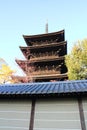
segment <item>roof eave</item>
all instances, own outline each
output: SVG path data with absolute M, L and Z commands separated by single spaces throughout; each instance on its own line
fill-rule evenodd
M 56 32 L 41 34 L 35 35 L 23 35 L 23 37 L 24 39 L 29 38 L 36 38 L 48 36 L 51 36 L 59 34 L 63 34 L 65 30 L 64 29 Z

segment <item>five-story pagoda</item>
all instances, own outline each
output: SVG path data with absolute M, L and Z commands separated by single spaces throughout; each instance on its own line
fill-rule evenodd
M 65 60 L 65 56 L 67 53 L 67 42 L 65 40 L 64 34 L 65 34 L 64 30 L 61 30 L 61 31 L 50 33 L 34 35 L 23 35 L 23 37 L 27 45 L 27 47 L 21 47 L 20 45 L 20 48 L 22 52 L 26 59 L 27 60 L 16 60 L 17 63 L 22 69 L 26 74 L 29 80 L 31 79 L 32 81 L 37 82 L 55 81 L 66 80 L 67 78 L 67 68 L 66 68 L 64 60 Z

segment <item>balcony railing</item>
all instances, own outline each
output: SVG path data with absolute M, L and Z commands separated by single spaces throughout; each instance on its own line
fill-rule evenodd
M 37 46 L 44 45 L 53 44 L 59 41 L 58 38 L 54 40 L 51 40 L 41 41 L 37 42 L 39 41 L 33 42 L 32 41 L 32 46 Z
M 60 74 L 61 72 L 61 71 L 49 70 L 37 70 L 39 71 L 35 71 L 30 74 L 33 75 L 45 75 L 56 74 Z
M 41 67 L 39 66 L 35 68 L 33 68 L 33 72 L 32 70 L 30 74 L 33 75 L 45 75 L 56 74 L 60 74 L 61 72 L 61 65 L 56 66 L 54 65 L 52 66 L 47 66 Z M 29 70 L 28 72 L 30 72 Z M 31 69 L 30 68 L 30 70 L 31 70 Z
M 53 51 L 51 52 L 38 53 L 37 54 L 33 53 L 30 59 L 30 61 L 40 60 L 45 59 L 58 58 L 59 56 L 59 54 L 58 54 L 60 50 L 54 52 Z
M 31 58 L 30 61 L 34 61 L 38 60 L 49 59 L 58 58 L 58 56 L 54 56 L 56 55 L 52 56 L 48 56 L 38 57 Z

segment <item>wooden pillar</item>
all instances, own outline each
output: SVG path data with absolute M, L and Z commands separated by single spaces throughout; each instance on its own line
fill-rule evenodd
M 36 100 L 32 100 L 31 113 L 30 119 L 30 123 L 29 130 L 33 130 L 34 124 L 34 118 L 35 110 L 35 106 Z
M 83 109 L 82 98 L 78 98 L 78 102 L 79 110 L 80 117 L 81 127 L 82 130 L 86 130 L 86 126 L 85 121 L 84 113 Z

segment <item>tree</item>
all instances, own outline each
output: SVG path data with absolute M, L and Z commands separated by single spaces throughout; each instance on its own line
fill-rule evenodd
M 1 84 L 6 83 L 15 83 L 15 79 L 14 81 L 11 76 L 14 74 L 14 71 L 10 69 L 10 67 L 8 65 L 4 64 L 1 66 L 0 73 L 0 82 Z
M 74 45 L 70 54 L 68 55 L 66 55 L 65 60 L 66 65 L 68 70 L 68 76 L 69 80 L 76 80 L 83 79 L 87 79 L 87 39 L 83 39 L 85 40 L 79 41 Z

